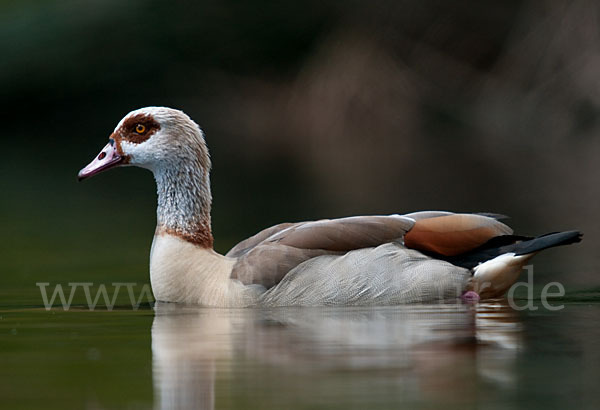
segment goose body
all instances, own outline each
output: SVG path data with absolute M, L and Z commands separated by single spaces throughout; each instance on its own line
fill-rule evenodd
M 501 296 L 510 288 L 529 259 L 541 249 L 580 241 L 581 233 L 574 231 L 556 233 L 533 238 L 513 235 L 512 229 L 490 214 L 460 214 L 437 211 L 418 212 L 404 215 L 364 216 L 295 223 L 285 223 L 268 228 L 241 242 L 224 255 L 214 252 L 210 218 L 211 196 L 209 175 L 211 163 L 202 131 L 197 124 L 181 111 L 163 107 L 146 107 L 129 113 L 120 121 L 100 154 L 78 174 L 83 179 L 115 166 L 133 165 L 149 169 L 154 174 L 158 192 L 157 225 L 150 256 L 150 278 L 155 299 L 162 301 L 225 307 L 266 306 L 383 305 L 433 301 L 459 297 L 467 293 L 483 298 Z

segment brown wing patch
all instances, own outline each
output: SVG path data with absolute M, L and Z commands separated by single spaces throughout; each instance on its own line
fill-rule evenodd
M 405 247 L 427 252 L 431 252 L 446 256 L 455 256 L 469 251 L 476 248 L 496 236 L 512 234 L 512 229 L 500 222 L 492 218 L 480 215 L 468 214 L 454 214 L 450 215 L 418 220 L 413 227 L 404 237 Z

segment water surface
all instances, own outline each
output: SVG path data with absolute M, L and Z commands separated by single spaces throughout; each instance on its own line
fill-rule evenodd
M 9 308 L 0 311 L 0 392 L 3 405 L 12 408 L 120 408 L 283 409 L 327 408 L 338 409 L 433 408 L 594 408 L 600 401 L 600 330 L 597 325 L 600 314 L 600 303 L 580 298 L 566 303 L 561 311 L 549 311 L 535 303 L 538 310 L 516 312 L 502 300 L 477 304 L 418 305 L 378 308 L 209 309 L 157 303 L 154 308 L 100 310 L 72 307 L 70 311 Z

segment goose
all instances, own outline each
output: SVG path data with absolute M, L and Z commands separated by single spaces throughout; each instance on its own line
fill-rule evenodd
M 558 232 L 535 237 L 514 235 L 512 229 L 502 222 L 500 215 L 484 213 L 455 213 L 444 211 L 424 211 L 405 214 L 357 216 L 292 223 L 282 223 L 263 230 L 237 244 L 225 256 L 214 251 L 211 224 L 210 158 L 202 129 L 181 110 L 163 107 L 146 107 L 129 112 L 117 125 L 104 148 L 78 175 L 79 181 L 118 166 L 139 166 L 153 172 L 157 188 L 157 223 L 150 254 L 150 281 L 155 300 L 218 307 L 283 306 L 366 306 L 422 303 L 464 298 L 477 301 L 502 296 L 516 281 L 524 265 L 538 252 L 547 248 L 579 242 L 583 234 L 577 231 Z

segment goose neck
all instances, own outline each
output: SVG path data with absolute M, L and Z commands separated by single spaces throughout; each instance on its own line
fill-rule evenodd
M 157 186 L 158 199 L 157 212 L 157 233 L 166 233 L 177 236 L 187 241 L 204 248 L 213 248 L 213 238 L 211 230 L 211 219 L 210 215 L 212 199 L 210 189 L 209 173 L 197 164 L 181 164 L 177 166 L 165 167 L 153 171 Z

